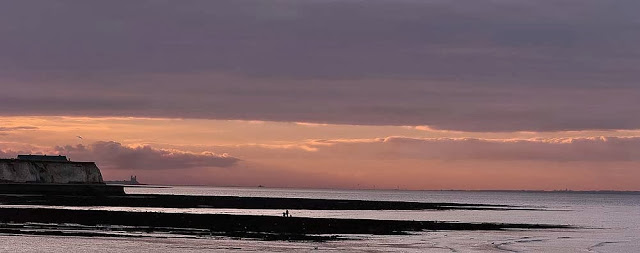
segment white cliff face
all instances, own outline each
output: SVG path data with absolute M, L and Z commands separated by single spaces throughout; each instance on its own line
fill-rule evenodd
M 0 182 L 11 182 L 22 183 L 26 182 L 47 183 L 103 183 L 103 179 L 99 169 L 94 163 L 86 162 L 56 162 L 34 161 L 29 161 L 10 159 L 0 160 Z

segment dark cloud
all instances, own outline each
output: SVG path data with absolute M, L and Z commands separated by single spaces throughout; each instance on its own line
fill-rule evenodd
M 45 154 L 41 152 L 34 150 L 27 150 L 17 149 L 19 150 L 11 149 L 0 149 L 0 159 L 4 159 L 15 158 L 18 156 L 16 155 L 25 154 Z
M 73 146 L 69 145 L 56 147 L 55 152 L 59 154 L 67 155 L 75 160 L 85 160 L 96 161 L 98 165 L 110 169 L 131 169 L 152 170 L 175 169 L 205 168 L 210 167 L 231 167 L 240 160 L 225 154 L 221 155 L 210 153 L 190 153 L 178 151 L 172 151 L 153 148 L 149 146 L 129 147 L 123 145 L 117 142 L 109 141 L 99 141 L 88 146 L 80 145 Z
M 11 150 L 0 150 L 0 159 L 15 158 L 17 155 L 17 153 Z
M 47 0 L 43 1 L 5 1 L 0 3 L 0 105 L 3 115 L 106 115 L 293 121 L 386 125 L 430 125 L 435 128 L 478 131 L 617 129 L 640 129 L 639 107 L 640 87 L 640 22 L 637 17 L 640 2 L 628 0 L 474 1 L 407 0 L 391 1 L 225 1 L 112 1 L 96 2 Z

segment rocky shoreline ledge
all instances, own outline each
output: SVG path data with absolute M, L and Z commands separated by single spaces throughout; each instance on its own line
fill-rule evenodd
M 28 223 L 47 224 L 76 224 L 84 226 L 92 226 L 107 229 L 111 226 L 125 226 L 142 231 L 151 232 L 158 231 L 173 234 L 200 235 L 215 235 L 272 240 L 330 240 L 339 239 L 338 234 L 360 234 L 393 235 L 424 231 L 457 230 L 478 230 L 539 229 L 568 229 L 573 227 L 565 225 L 528 224 L 482 223 L 464 223 L 452 222 L 351 219 L 288 217 L 244 215 L 209 214 L 180 214 L 172 213 L 78 210 L 15 208 L 0 208 L 0 233 L 27 234 L 37 234 L 37 230 L 20 228 L 10 224 L 24 224 Z M 82 233 L 70 232 L 74 236 L 82 236 Z M 57 235 L 65 235 L 63 231 L 56 231 Z
M 186 208 L 227 208 L 250 209 L 275 209 L 336 210 L 518 210 L 541 211 L 545 209 L 503 205 L 470 204 L 456 203 L 432 203 L 385 201 L 345 200 L 322 199 L 286 198 L 217 196 L 156 195 L 152 194 L 146 195 L 131 194 L 115 195 L 99 195 L 95 196 L 85 195 L 32 195 L 0 194 L 0 204 L 11 205 L 44 205 L 67 206 L 96 206 L 141 207 Z

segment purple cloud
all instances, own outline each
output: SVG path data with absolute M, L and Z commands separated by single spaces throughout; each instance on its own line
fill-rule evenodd
M 193 153 L 156 149 L 149 146 L 129 147 L 113 141 L 99 141 L 88 146 L 80 145 L 73 146 L 71 145 L 54 147 L 57 154 L 66 155 L 75 160 L 85 160 L 96 161 L 98 165 L 110 169 L 130 169 L 153 170 L 178 169 L 217 167 L 231 167 L 237 163 L 239 159 L 223 154 L 221 155 L 208 152 L 202 153 Z
M 628 0 L 605 2 L 596 0 L 506 1 L 385 1 L 381 0 L 365 1 L 108 1 L 90 4 L 80 1 L 47 0 L 43 1 L 9 1 L 0 3 L 0 81 L 3 88 L 0 98 L 1 115 L 56 115 L 181 117 L 219 119 L 234 119 L 381 125 L 429 125 L 435 128 L 474 131 L 543 131 L 601 129 L 640 129 L 639 107 L 640 37 L 636 11 L 640 2 Z

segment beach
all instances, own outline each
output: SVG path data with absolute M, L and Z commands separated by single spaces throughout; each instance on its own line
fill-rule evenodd
M 175 187 L 161 188 L 126 187 L 126 192 L 132 197 L 156 201 L 139 201 L 138 205 L 128 206 L 120 200 L 102 204 L 78 201 L 73 205 L 54 205 L 54 197 L 31 198 L 32 203 L 16 203 L 16 196 L 3 196 L 0 211 L 2 222 L 0 234 L 16 244 L 40 245 L 32 242 L 35 238 L 43 238 L 47 241 L 65 241 L 64 245 L 80 249 L 82 243 L 116 244 L 139 243 L 139 251 L 152 251 L 159 248 L 181 252 L 201 251 L 206 249 L 222 251 L 232 248 L 239 251 L 298 251 L 302 250 L 392 252 L 419 252 L 427 249 L 431 252 L 443 252 L 504 251 L 533 252 L 541 250 L 557 252 L 573 252 L 579 250 L 595 252 L 623 252 L 637 246 L 638 218 L 638 194 L 630 193 L 526 192 L 393 191 L 281 189 L 255 188 Z M 286 203 L 297 203 L 298 209 L 287 209 L 293 217 L 282 217 L 283 208 L 276 209 L 263 207 L 290 207 Z M 176 201 L 158 205 L 158 198 L 187 200 L 182 207 Z M 208 201 L 222 203 L 217 207 L 213 205 L 200 205 Z

